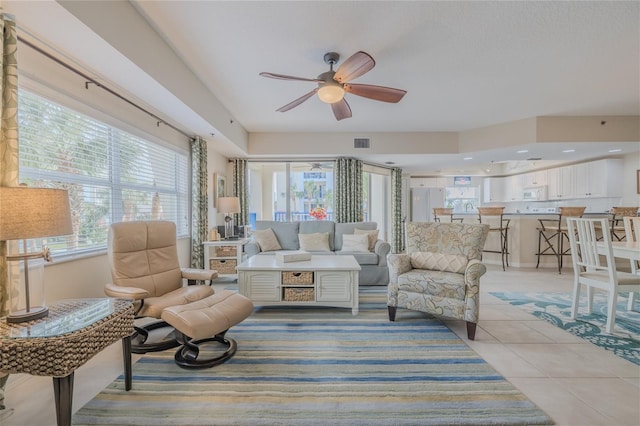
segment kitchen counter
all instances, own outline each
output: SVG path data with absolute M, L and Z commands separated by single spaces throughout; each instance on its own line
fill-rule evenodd
M 505 218 L 510 220 L 508 233 L 509 255 L 509 265 L 513 267 L 535 267 L 537 262 L 538 236 L 539 219 L 547 218 L 548 219 L 557 218 L 559 213 L 551 212 L 510 212 L 504 214 Z M 548 269 L 557 269 L 557 259 L 553 256 L 541 256 L 539 268 Z M 478 212 L 468 212 L 466 213 L 454 213 L 453 218 L 463 218 L 463 223 L 478 223 Z M 483 253 L 483 262 L 490 265 L 501 265 L 501 258 L 499 254 L 491 253 Z M 499 236 L 495 233 L 491 233 L 487 239 L 484 247 L 491 248 L 499 246 Z M 611 214 L 607 212 L 587 212 L 584 217 L 605 217 L 610 218 Z M 570 271 L 572 267 L 570 256 L 567 256 L 564 261 L 564 269 Z
M 547 216 L 556 216 L 560 213 L 551 211 L 549 212 L 505 212 L 503 216 L 526 216 L 530 217 Z M 471 218 L 471 217 L 475 218 L 479 217 L 477 212 L 458 213 L 453 213 L 454 218 L 456 217 Z M 584 216 L 596 217 L 603 216 L 601 217 L 611 216 L 611 213 L 607 212 L 585 212 Z

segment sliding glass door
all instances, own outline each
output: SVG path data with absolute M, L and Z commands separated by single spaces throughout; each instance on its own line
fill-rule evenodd
M 250 225 L 255 226 L 255 220 L 295 221 L 314 220 L 333 220 L 333 189 L 334 183 L 333 162 L 252 162 L 248 162 L 250 195 L 249 206 Z
M 255 229 L 256 220 L 292 221 L 325 220 L 334 220 L 334 161 L 311 162 L 307 161 L 248 161 L 249 197 L 249 224 Z M 388 241 L 388 233 L 390 217 L 390 171 L 385 168 L 368 165 L 363 165 L 363 220 L 377 222 L 381 237 Z

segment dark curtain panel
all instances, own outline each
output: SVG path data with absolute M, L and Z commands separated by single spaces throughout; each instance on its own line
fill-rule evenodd
M 393 168 L 391 172 L 391 189 L 392 225 L 391 223 L 392 232 L 391 253 L 400 253 L 404 251 L 404 221 L 402 215 L 402 211 L 401 207 L 402 203 L 402 168 Z
M 241 212 L 234 215 L 234 224 L 238 226 L 248 225 L 249 221 L 249 206 L 248 183 L 248 178 L 247 159 L 233 159 L 233 192 L 234 196 L 239 197 Z
M 191 268 L 204 268 L 204 251 L 202 243 L 207 240 L 208 232 L 208 220 L 207 173 L 207 151 L 206 140 L 196 137 L 190 142 L 192 166 L 192 228 L 191 232 L 192 236 L 191 240 L 192 244 L 191 249 Z
M 363 202 L 362 177 L 362 161 L 352 158 L 342 158 L 337 158 L 335 170 L 335 203 L 334 207 L 335 217 L 335 221 L 342 223 L 363 221 L 363 216 L 362 208 Z

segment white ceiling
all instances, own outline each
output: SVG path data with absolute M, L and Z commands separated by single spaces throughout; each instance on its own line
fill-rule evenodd
M 537 116 L 588 115 L 640 115 L 640 10 L 638 2 L 606 2 L 528 1 L 510 2 L 356 1 L 133 1 L 135 7 L 175 51 L 179 57 L 248 132 L 458 132 Z M 313 78 L 329 69 L 322 59 L 325 52 L 338 51 L 342 60 L 361 49 L 376 59 L 376 68 L 353 82 L 401 88 L 409 92 L 399 104 L 388 104 L 346 94 L 354 117 L 337 122 L 328 106 L 314 97 L 284 114 L 275 110 L 316 87 L 314 83 L 268 79 L 257 75 L 263 71 Z M 363 159 L 380 164 L 391 161 L 408 172 L 428 174 L 439 170 L 462 171 L 486 170 L 512 160 L 511 169 L 539 167 L 547 162 L 569 162 L 610 155 L 609 148 L 623 148 L 623 154 L 640 149 L 639 143 L 622 146 L 593 143 L 575 145 L 576 153 L 561 153 L 567 144 L 533 144 L 525 154 L 517 154 L 515 149 L 464 153 L 474 158 L 461 163 L 461 155 L 389 156 L 364 155 Z M 78 25 L 55 23 L 55 31 L 47 32 L 43 5 L 40 12 L 28 11 L 29 6 L 14 6 L 24 19 L 23 27 L 53 42 L 58 50 L 74 54 L 79 36 L 63 38 L 64 29 L 78 31 Z M 140 75 L 127 74 L 128 84 L 101 68 L 99 74 L 131 92 L 138 99 L 154 104 Z M 179 125 L 191 125 L 182 105 L 176 103 L 175 114 L 165 105 L 162 112 Z M 106 46 L 96 44 L 90 47 L 96 56 Z M 525 161 L 532 157 L 543 157 L 543 162 Z

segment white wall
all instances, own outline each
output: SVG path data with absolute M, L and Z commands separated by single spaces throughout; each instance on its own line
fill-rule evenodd
M 47 303 L 65 299 L 100 297 L 105 297 L 103 289 L 105 284 L 112 281 L 106 252 L 100 254 L 68 261 L 56 261 L 55 255 L 52 263 L 45 264 L 44 275 L 45 299 Z M 190 262 L 190 238 L 183 238 L 178 240 L 178 254 L 181 267 L 188 267 Z
M 639 178 L 638 173 L 640 170 L 640 153 L 635 153 L 624 156 L 623 161 L 624 166 L 623 171 L 623 195 L 622 204 L 625 206 L 640 206 L 640 197 L 638 183 Z
M 223 212 L 218 212 L 216 208 L 213 207 L 214 202 L 213 189 L 217 183 L 214 181 L 216 173 L 226 178 L 227 191 L 232 184 L 232 176 L 228 158 L 222 155 L 213 148 L 213 145 L 210 141 L 207 146 L 207 156 L 208 178 L 207 190 L 208 204 L 208 220 L 209 230 L 213 229 L 217 226 L 224 225 L 224 217 Z

